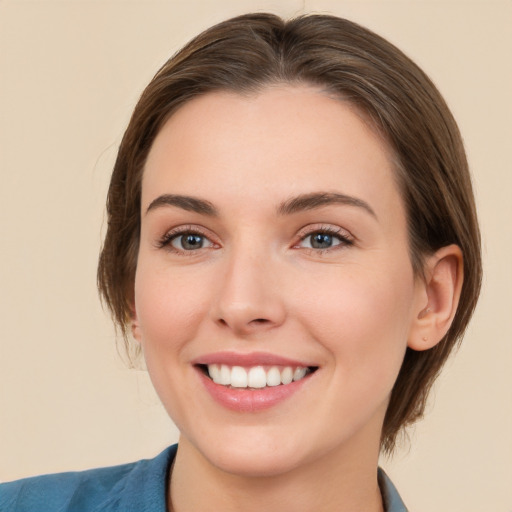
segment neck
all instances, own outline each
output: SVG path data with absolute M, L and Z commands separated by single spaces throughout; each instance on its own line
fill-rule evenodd
M 384 512 L 377 477 L 378 446 L 373 451 L 342 447 L 327 454 L 309 463 L 277 475 L 255 477 L 228 473 L 214 466 L 187 440 L 183 438 L 180 442 L 171 477 L 169 508 L 170 512 L 187 512 L 201 510 L 222 510 L 226 512 L 252 512 L 278 509 L 282 512 L 309 512 L 313 510 L 321 510 L 325 512 L 346 512 L 351 511 Z

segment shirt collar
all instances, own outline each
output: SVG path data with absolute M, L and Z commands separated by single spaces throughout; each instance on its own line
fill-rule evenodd
M 113 507 L 112 510 L 134 511 L 149 510 L 162 512 L 166 510 L 167 483 L 170 467 L 176 455 L 177 445 L 173 445 L 165 450 L 154 459 L 140 461 L 134 465 L 132 470 L 123 484 L 112 490 L 107 501 L 114 501 L 119 508 Z M 382 468 L 378 468 L 378 482 L 384 504 L 385 512 L 408 512 L 397 490 Z M 101 510 L 106 510 L 102 506 Z
M 393 483 L 391 481 L 382 468 L 378 468 L 378 481 L 384 505 L 385 512 L 408 512 L 406 507 Z

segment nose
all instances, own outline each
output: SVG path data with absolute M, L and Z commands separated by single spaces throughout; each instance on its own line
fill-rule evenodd
M 214 306 L 214 319 L 221 328 L 231 329 L 234 334 L 240 336 L 246 336 L 263 332 L 276 328 L 284 322 L 286 315 L 285 300 L 278 276 L 278 264 L 267 254 L 250 252 L 244 256 L 239 250 L 236 254 L 232 254 L 226 264 L 220 283 L 218 298 Z

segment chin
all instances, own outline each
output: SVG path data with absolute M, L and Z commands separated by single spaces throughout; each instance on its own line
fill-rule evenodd
M 250 428 L 242 434 L 244 438 L 240 439 L 233 435 L 227 435 L 228 439 L 216 437 L 211 443 L 193 443 L 203 459 L 208 464 L 226 473 L 243 477 L 273 477 L 287 473 L 300 466 L 307 457 L 299 447 L 308 445 L 300 442 L 287 442 L 281 436 L 275 435 L 269 436 L 253 435 Z
M 241 450 L 225 448 L 214 449 L 214 453 L 203 453 L 209 458 L 211 463 L 224 472 L 242 477 L 259 478 L 274 477 L 288 473 L 298 467 L 300 463 L 296 456 L 292 457 L 280 450 L 263 450 L 259 449 L 249 450 Z

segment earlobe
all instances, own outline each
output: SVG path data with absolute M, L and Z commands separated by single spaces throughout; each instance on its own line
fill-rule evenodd
M 141 341 L 141 335 L 139 326 L 137 322 L 133 321 L 131 325 L 132 335 L 135 340 L 140 343 Z
M 135 305 L 132 305 L 131 324 L 131 329 L 132 335 L 135 340 L 140 343 L 142 338 L 141 330 L 140 327 L 137 314 L 136 312 Z
M 407 345 L 412 349 L 420 351 L 429 349 L 439 343 L 450 327 L 458 306 L 463 280 L 463 258 L 461 250 L 457 245 L 450 245 L 440 249 L 427 259 L 425 271 L 424 292 L 427 298 L 427 303 L 423 305 L 414 320 Z

